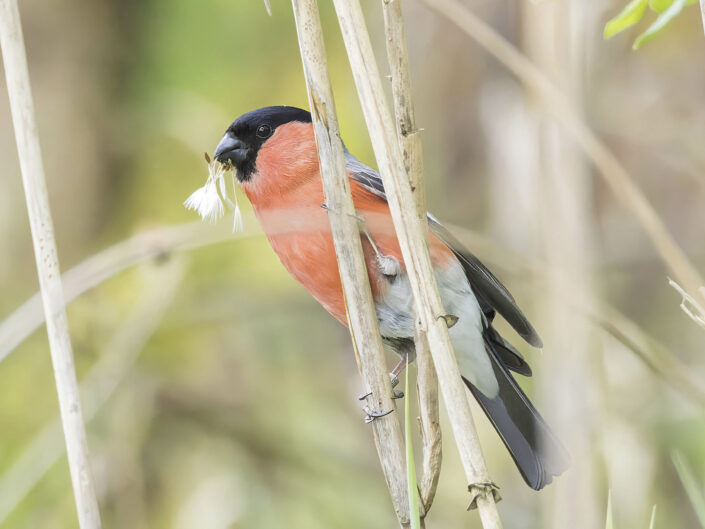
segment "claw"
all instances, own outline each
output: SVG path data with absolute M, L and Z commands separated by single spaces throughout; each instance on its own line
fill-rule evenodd
M 366 412 L 366 416 L 364 420 L 365 424 L 368 424 L 381 417 L 391 414 L 393 410 L 390 410 L 386 412 L 378 412 L 372 411 L 369 407 L 365 406 L 362 410 Z
M 372 395 L 372 392 L 367 392 L 369 393 L 359 395 L 357 399 L 361 401 L 364 400 L 371 395 Z

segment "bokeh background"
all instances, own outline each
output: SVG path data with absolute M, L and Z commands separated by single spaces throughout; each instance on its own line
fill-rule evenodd
M 22 1 L 21 10 L 62 270 L 67 270 L 130 238 L 72 274 L 72 291 L 84 291 L 67 307 L 77 364 L 83 387 L 89 442 L 105 528 L 326 528 L 395 527 L 396 521 L 357 397 L 362 388 L 346 331 L 288 276 L 260 232 L 244 198 L 245 233 L 230 237 L 228 218 L 216 226 L 200 225 L 181 203 L 206 177 L 202 151 L 212 151 L 230 122 L 245 111 L 275 103 L 308 107 L 290 4 L 273 0 L 271 19 L 259 0 Z M 505 325 L 502 329 L 530 360 L 536 376 L 520 381 L 569 448 L 574 462 L 569 472 L 539 494 L 528 489 L 486 419 L 475 413 L 489 467 L 505 499 L 498 505 L 506 528 L 603 528 L 610 489 L 616 528 L 647 528 L 653 504 L 658 504 L 656 527 L 699 528 L 698 520 L 672 462 L 676 450 L 699 481 L 705 476 L 704 333 L 678 309 L 680 298 L 667 284 L 667 270 L 642 230 L 539 99 L 464 33 L 416 0 L 404 4 L 416 108 L 423 136 L 429 205 L 505 282 L 543 335 L 544 351 L 529 350 Z M 697 7 L 687 7 L 659 38 L 633 53 L 635 29 L 603 42 L 603 23 L 622 8 L 621 0 L 465 1 L 466 5 L 520 49 L 563 88 L 591 128 L 616 153 L 672 233 L 700 269 L 705 271 L 705 106 L 704 35 Z M 58 409 L 45 330 L 39 328 L 15 347 L 12 337 L 32 328 L 38 313 L 30 308 L 0 328 L 0 528 L 65 528 L 77 526 L 67 464 L 56 420 Z M 38 287 L 4 78 L 0 109 L 0 319 L 8 318 Z M 347 145 L 362 161 L 375 165 L 332 6 L 324 0 L 320 4 L 341 127 Z M 479 527 L 478 515 L 466 512 L 468 494 L 448 423 L 444 420 L 444 467 L 427 527 Z M 366 10 L 382 73 L 386 73 L 380 4 L 368 1 Z M 581 308 L 581 299 L 601 299 L 608 330 Z M 628 347 L 613 336 L 628 325 L 643 341 Z

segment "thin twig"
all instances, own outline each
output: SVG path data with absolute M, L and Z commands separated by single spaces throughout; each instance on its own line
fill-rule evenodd
M 688 292 L 695 294 L 704 283 L 698 271 L 670 234 L 644 195 L 632 179 L 626 169 L 611 151 L 590 129 L 575 110 L 560 88 L 508 41 L 457 0 L 421 0 L 428 6 L 455 24 L 509 69 L 523 82 L 542 97 L 543 102 L 563 124 L 586 155 L 598 169 L 612 190 L 637 220 L 651 240 L 661 258 Z
M 0 0 L 0 39 L 11 109 L 30 224 L 55 378 L 65 439 L 79 522 L 81 529 L 97 529 L 101 527 L 99 509 L 91 471 L 72 349 L 64 303 L 57 253 L 37 129 L 26 56 L 17 0 Z
M 183 279 L 185 267 L 181 259 L 172 259 L 157 266 L 145 266 L 144 291 L 129 315 L 102 352 L 98 361 L 91 369 L 81 384 L 80 391 L 85 405 L 85 418 L 89 422 L 108 400 L 131 369 L 147 342 L 158 326 L 164 314 L 169 307 Z M 57 420 L 47 424 L 35 438 L 28 443 L 24 451 L 0 478 L 0 526 L 22 500 L 37 484 L 64 452 L 64 447 L 61 441 L 61 423 Z
M 669 284 L 682 296 L 682 300 L 680 306 L 684 313 L 703 329 L 705 329 L 705 308 L 694 297 L 689 294 L 676 282 L 669 278 Z
M 292 0 L 301 54 L 319 157 L 327 207 L 343 288 L 351 337 L 358 356 L 367 391 L 372 393 L 364 400 L 373 413 L 384 413 L 394 409 L 391 384 L 384 356 L 377 318 L 364 260 L 358 222 L 353 204 L 328 71 L 322 29 L 316 0 Z M 409 505 L 406 487 L 403 435 L 397 414 L 392 413 L 372 421 L 378 452 L 399 522 L 404 527 L 409 524 Z
M 64 303 L 68 304 L 82 294 L 135 265 L 150 259 L 160 258 L 171 253 L 190 250 L 206 245 L 248 237 L 260 232 L 249 227 L 256 225 L 254 217 L 244 220 L 248 231 L 232 233 L 229 227 L 224 223 L 217 228 L 199 222 L 170 226 L 165 226 L 142 232 L 91 256 L 63 274 Z M 45 321 L 42 309 L 41 294 L 37 292 L 0 323 L 0 363 L 35 330 Z
M 494 487 L 486 486 L 490 481 L 473 421 L 466 392 L 453 351 L 441 301 L 438 293 L 428 250 L 427 225 L 419 217 L 395 132 L 394 122 L 386 103 L 381 80 L 359 0 L 333 0 L 336 10 L 357 90 L 380 171 L 402 253 L 414 295 L 415 311 L 427 333 L 430 347 L 444 399 L 472 497 L 472 505 L 477 505 L 484 528 L 501 528 L 501 523 L 495 503 Z
M 417 128 L 412 97 L 410 74 L 404 24 L 400 0 L 382 0 L 388 61 L 390 68 L 397 133 L 416 205 L 417 215 L 422 219 L 426 219 L 426 206 L 421 137 Z M 442 455 L 442 442 L 439 418 L 438 381 L 429 348 L 426 334 L 417 319 L 415 323 L 415 346 L 418 370 L 417 383 L 422 443 L 422 474 L 419 485 L 422 502 L 427 514 L 433 502 L 440 474 Z

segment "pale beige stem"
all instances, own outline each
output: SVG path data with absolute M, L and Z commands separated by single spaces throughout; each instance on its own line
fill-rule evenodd
M 67 318 L 65 310 L 59 266 L 33 104 L 26 56 L 17 0 L 0 0 L 0 40 L 15 133 L 37 267 L 64 433 L 79 522 L 81 529 L 97 529 L 102 527 L 91 470 Z
M 651 240 L 663 261 L 686 291 L 695 295 L 704 283 L 698 271 L 670 234 L 644 195 L 632 179 L 624 166 L 600 139 L 592 132 L 572 106 L 562 91 L 538 68 L 502 36 L 475 15 L 464 5 L 456 0 L 421 0 L 426 4 L 455 24 L 501 62 L 523 82 L 540 96 L 544 104 L 567 129 L 585 154 L 593 163 L 617 197 L 637 220 Z
M 416 324 L 415 333 L 416 360 L 418 373 L 417 378 L 417 386 L 419 405 L 419 421 L 422 443 L 422 474 L 418 484 L 422 503 L 427 514 L 431 507 L 434 499 L 440 475 L 442 460 L 442 433 L 440 425 L 438 390 L 438 379 L 430 352 L 426 334 L 420 329 L 420 325 Z
M 404 24 L 401 5 L 401 0 L 382 0 L 388 61 L 390 69 L 397 133 L 411 187 L 415 198 L 417 215 L 422 219 L 426 219 L 426 206 L 421 137 L 417 128 L 412 97 L 410 74 Z M 442 455 L 442 442 L 439 418 L 438 381 L 429 348 L 426 335 L 417 319 L 415 326 L 415 345 L 418 371 L 417 382 L 422 443 L 422 472 L 419 487 L 422 502 L 427 514 L 432 504 L 440 475 Z
M 334 0 L 335 6 L 361 104 L 380 171 L 402 253 L 414 295 L 416 314 L 427 334 L 441 389 L 472 496 L 473 505 L 477 505 L 484 528 L 500 528 L 501 524 L 495 503 L 494 489 L 487 485 L 490 481 L 475 429 L 465 389 L 452 348 L 446 321 L 431 265 L 427 241 L 427 225 L 419 217 L 400 148 L 396 138 L 394 123 L 386 102 L 372 47 L 359 1 L 355 0 Z
M 372 412 L 387 412 L 394 409 L 391 384 L 384 358 L 382 342 L 364 260 L 358 222 L 351 194 L 331 85 L 329 78 L 321 24 L 316 0 L 292 0 L 302 60 L 304 69 L 326 200 L 330 222 L 346 304 L 349 326 L 354 346 L 359 358 L 366 392 L 372 392 L 364 401 Z M 397 413 L 392 413 L 372 421 L 379 456 L 398 519 L 402 526 L 409 526 L 409 514 L 404 457 L 404 441 Z
M 703 22 L 703 27 L 705 32 L 705 0 L 700 0 L 700 6 L 701 14 Z

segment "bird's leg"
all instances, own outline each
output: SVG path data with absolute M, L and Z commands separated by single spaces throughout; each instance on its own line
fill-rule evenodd
M 409 356 L 408 352 L 402 352 L 401 357 L 399 361 L 390 373 L 390 377 L 392 386 L 394 389 L 399 383 L 398 376 L 404 368 L 406 368 L 408 364 Z M 402 398 L 404 395 L 404 393 L 400 391 L 394 390 L 394 398 Z
M 401 359 L 389 374 L 393 391 L 393 399 L 398 399 L 404 397 L 404 393 L 398 390 L 393 389 L 399 384 L 398 374 L 408 365 L 409 356 L 408 352 L 401 352 L 400 355 Z M 373 394 L 369 391 L 368 393 L 362 394 L 358 396 L 358 400 L 362 401 Z

